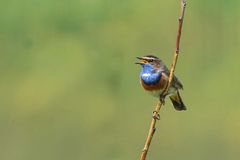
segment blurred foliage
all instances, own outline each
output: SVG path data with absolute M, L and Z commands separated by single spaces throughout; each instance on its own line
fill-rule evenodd
M 154 53 L 160 57 L 170 66 L 174 49 L 177 26 L 177 18 L 179 14 L 179 1 L 148 1 L 126 0 L 119 1 L 101 0 L 64 0 L 60 1 L 54 0 L 11 0 L 7 1 L 1 0 L 0 5 L 0 98 L 1 111 L 0 116 L 0 160 L 7 160 L 94 160 L 123 160 L 138 159 L 147 134 L 153 107 L 157 100 L 143 92 L 139 84 L 139 77 L 140 67 L 135 65 L 135 57 L 150 53 Z M 240 78 L 239 74 L 240 26 L 240 1 L 198 0 L 188 2 L 182 37 L 180 58 L 177 66 L 176 73 L 184 85 L 185 90 L 181 92 L 188 109 L 186 112 L 176 112 L 168 100 L 161 112 L 161 121 L 157 124 L 158 129 L 149 153 L 149 159 L 188 160 L 210 160 L 214 159 L 223 160 L 236 160 L 240 158 L 240 129 L 239 116 L 240 112 L 239 85 Z

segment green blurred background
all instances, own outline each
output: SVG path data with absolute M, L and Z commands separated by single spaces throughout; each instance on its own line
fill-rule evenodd
M 148 131 L 153 108 L 157 101 L 142 90 L 139 84 L 139 77 L 140 67 L 134 64 L 136 56 L 152 53 L 160 57 L 170 66 L 174 51 L 179 11 L 179 0 L 160 1 L 156 0 L 147 1 L 127 0 L 118 1 L 108 0 L 21 0 L 1 0 L 0 5 L 0 130 L 0 160 L 131 160 L 138 159 L 144 144 Z M 176 71 L 177 75 L 184 85 L 185 90 L 181 92 L 183 98 L 188 108 L 187 112 L 179 112 L 175 111 L 168 100 L 161 112 L 161 120 L 157 125 L 157 130 L 147 159 L 190 160 L 240 160 L 240 99 L 239 95 L 240 43 L 240 1 L 206 0 L 189 1 L 186 10 L 181 46 L 181 52 Z

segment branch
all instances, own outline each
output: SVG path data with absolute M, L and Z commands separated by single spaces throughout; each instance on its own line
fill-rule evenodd
M 177 35 L 176 44 L 176 49 L 174 55 L 172 64 L 169 77 L 169 81 L 168 84 L 163 93 L 164 96 L 166 96 L 170 87 L 171 86 L 174 74 L 174 73 L 176 66 L 179 53 L 179 48 L 180 44 L 181 34 L 184 17 L 186 4 L 186 0 L 181 0 L 181 11 L 179 19 L 178 31 Z M 162 105 L 164 105 L 165 104 L 160 102 L 160 100 L 157 104 L 153 113 L 154 113 L 152 119 L 148 135 L 145 143 L 144 148 L 142 151 L 141 155 L 140 160 L 145 160 L 151 143 L 153 137 L 156 130 L 155 124 L 156 126 L 156 122 L 158 119 L 160 110 Z
M 169 77 L 169 81 L 167 87 L 165 88 L 164 95 L 167 95 L 169 89 L 172 83 L 173 77 L 174 77 L 174 73 L 176 66 L 177 62 L 180 49 L 179 50 L 181 35 L 182 28 L 184 17 L 186 4 L 186 0 L 181 0 L 181 13 L 179 19 L 178 31 L 177 35 L 176 44 L 176 49 L 174 54 L 173 61 L 171 68 Z
M 149 131 L 146 142 L 145 143 L 143 151 L 142 149 L 142 153 L 140 159 L 141 160 L 145 160 L 149 149 L 150 145 L 156 129 L 155 127 L 157 119 L 154 117 L 157 117 L 162 105 L 163 104 L 159 101 L 157 104 L 155 109 L 153 113 L 154 113 L 153 116 Z

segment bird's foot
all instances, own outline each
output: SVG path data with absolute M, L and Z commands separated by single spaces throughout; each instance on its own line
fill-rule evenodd
M 166 96 L 162 94 L 161 94 L 159 99 L 162 104 L 164 105 L 165 103 L 165 98 Z
M 153 111 L 153 117 L 152 115 L 153 119 L 158 120 L 160 120 L 160 116 L 157 111 Z

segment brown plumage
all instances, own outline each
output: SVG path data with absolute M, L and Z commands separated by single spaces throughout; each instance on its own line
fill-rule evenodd
M 168 81 L 168 79 L 164 76 L 162 76 L 162 77 L 158 82 L 157 84 L 151 85 L 146 84 L 141 78 L 141 84 L 144 89 L 148 91 L 159 90 L 164 90 L 167 85 Z
M 168 82 L 170 72 L 162 60 L 161 60 L 155 56 L 151 55 L 141 57 L 137 57 L 140 61 L 136 63 L 141 65 L 143 69 L 140 75 L 141 77 L 141 84 L 144 89 L 145 90 L 149 92 L 154 96 L 160 98 L 160 96 L 163 92 Z M 172 83 L 167 94 L 172 102 L 175 109 L 180 111 L 181 110 L 186 110 L 186 108 L 180 96 L 179 91 L 181 89 L 183 89 L 183 86 L 176 76 L 174 75 Z
M 186 110 L 186 107 L 183 102 L 180 96 L 179 91 L 175 91 L 177 92 L 171 96 L 170 95 L 170 100 L 171 100 L 173 105 L 175 109 L 179 111 L 184 110 Z

